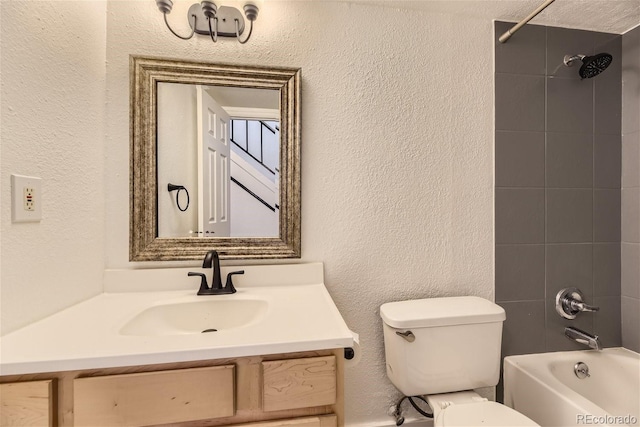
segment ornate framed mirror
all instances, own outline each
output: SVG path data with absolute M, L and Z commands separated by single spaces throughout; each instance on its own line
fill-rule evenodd
M 222 259 L 296 258 L 301 257 L 300 208 L 300 87 L 301 69 L 295 68 L 244 66 L 136 56 L 130 56 L 130 261 L 202 260 L 207 251 L 216 249 Z

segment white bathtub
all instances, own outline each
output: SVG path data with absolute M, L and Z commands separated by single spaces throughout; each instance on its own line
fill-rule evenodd
M 586 425 L 609 426 L 640 426 L 640 355 L 624 348 L 611 348 L 600 351 L 590 350 L 535 354 L 506 357 L 504 363 L 504 404 L 527 416 L 542 426 L 582 426 Z M 588 365 L 590 377 L 579 379 L 574 372 L 574 367 L 579 361 Z

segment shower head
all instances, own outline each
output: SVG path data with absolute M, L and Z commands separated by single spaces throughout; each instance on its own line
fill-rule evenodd
M 564 64 L 569 67 L 573 66 L 576 61 L 581 61 L 582 65 L 579 70 L 579 74 L 582 79 L 595 77 L 605 70 L 612 62 L 613 56 L 607 53 L 600 53 L 592 56 L 578 55 L 569 56 L 571 55 L 565 55 L 564 60 Z

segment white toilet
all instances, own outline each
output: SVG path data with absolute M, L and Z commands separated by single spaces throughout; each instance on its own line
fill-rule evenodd
M 384 323 L 384 337 L 387 375 L 398 390 L 406 396 L 425 396 L 434 413 L 434 426 L 539 426 L 534 421 L 510 408 L 483 398 L 472 390 L 483 387 L 495 386 L 498 382 L 500 369 L 502 324 L 506 317 L 503 308 L 489 301 L 478 297 L 467 296 L 403 301 L 383 304 L 379 310 Z

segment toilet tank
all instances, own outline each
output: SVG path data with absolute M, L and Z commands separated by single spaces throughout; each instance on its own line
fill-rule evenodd
M 412 300 L 387 303 L 379 307 L 383 323 L 387 375 L 397 389 L 407 396 L 424 395 L 459 391 L 494 386 L 498 383 L 500 369 L 502 324 L 506 317 L 503 308 L 483 298 L 468 296 Z

